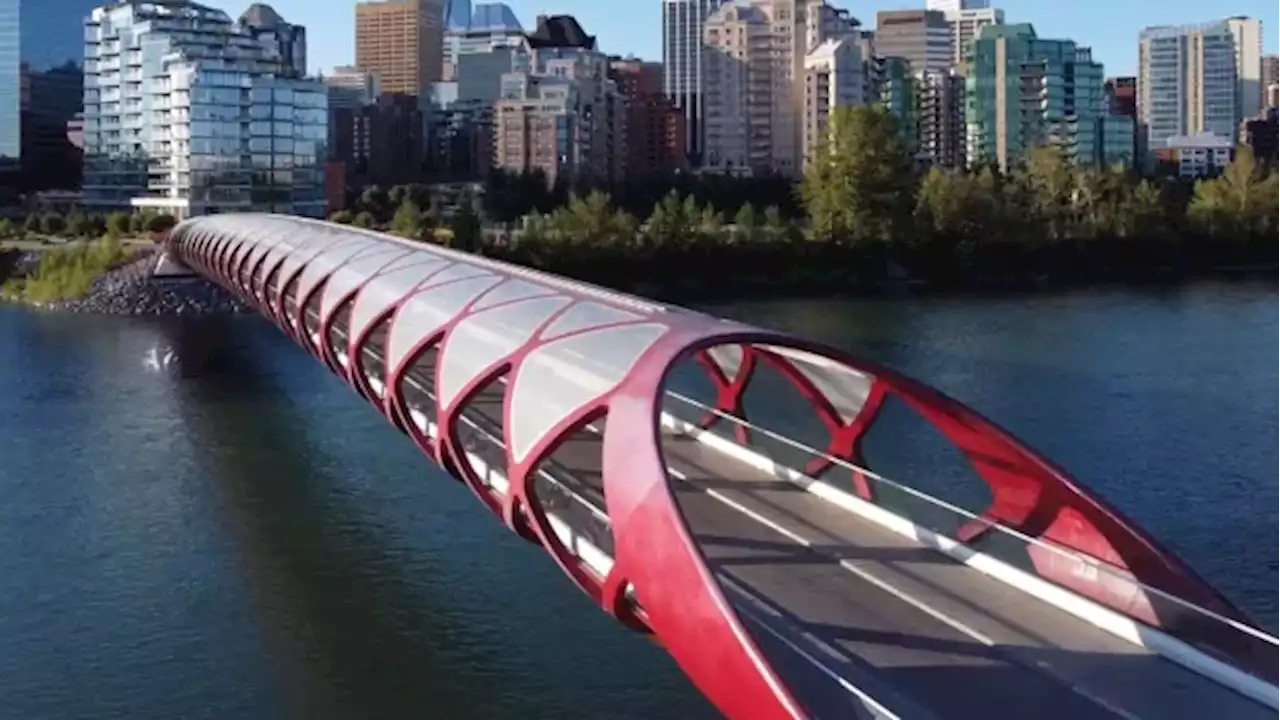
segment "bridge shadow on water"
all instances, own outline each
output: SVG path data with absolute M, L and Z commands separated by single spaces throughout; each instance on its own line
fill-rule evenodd
M 538 660 L 517 647 L 528 640 L 510 636 L 511 627 L 478 626 L 485 620 L 442 557 L 405 544 L 392 519 L 379 518 L 360 497 L 359 480 L 324 456 L 331 435 L 308 422 L 309 407 L 292 392 L 296 377 L 270 366 L 261 347 L 246 347 L 245 336 L 263 333 L 262 343 L 277 343 L 276 354 L 299 351 L 271 336 L 275 328 L 234 326 L 216 321 L 172 326 L 167 332 L 179 358 L 173 371 L 182 377 L 182 420 L 205 444 L 202 465 L 214 468 L 214 495 L 221 499 L 273 665 L 280 668 L 276 683 L 289 716 L 303 718 L 586 717 L 565 702 L 592 692 L 575 684 L 600 683 L 600 672 L 525 663 Z M 410 448 L 405 465 L 394 461 L 376 466 L 391 473 L 368 479 L 381 483 L 426 482 L 434 494 L 466 493 Z M 350 404 L 332 410 L 352 419 L 352 433 L 376 424 L 388 443 L 400 442 L 395 433 L 352 395 Z M 706 707 L 687 686 L 666 699 L 685 717 L 707 716 Z M 682 681 L 672 667 L 657 689 L 638 687 L 653 707 L 661 709 L 669 680 Z M 515 585 L 511 604 L 543 602 L 540 587 L 524 595 Z M 524 550 L 517 561 L 552 564 L 523 543 L 512 543 Z M 553 648 L 548 654 L 573 658 L 572 637 L 564 639 L 569 648 Z M 580 602 L 584 627 L 596 624 L 590 605 Z M 627 701 L 625 687 L 620 697 L 594 698 L 601 707 Z M 493 522 L 466 496 L 476 523 Z M 625 706 L 610 717 L 646 717 Z M 319 382 L 335 382 L 307 367 L 299 375 L 314 373 Z M 641 661 L 637 683 L 652 674 Z M 500 546 L 488 548 L 496 555 L 511 553 Z M 618 674 L 628 672 L 629 657 L 618 667 Z M 395 477 L 401 467 L 417 477 Z M 478 555 L 473 561 L 486 564 L 493 558 Z M 442 508 L 424 508 L 428 516 Z

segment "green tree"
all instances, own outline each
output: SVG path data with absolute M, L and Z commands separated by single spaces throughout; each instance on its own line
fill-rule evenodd
M 815 237 L 830 241 L 870 241 L 891 242 L 904 234 L 911 215 L 914 184 L 912 164 L 892 116 L 883 107 L 838 108 L 830 115 L 828 132 L 818 141 L 811 156 L 807 158 L 801 193 Z
M 595 249 L 633 244 L 636 227 L 634 219 L 628 214 L 614 209 L 609 195 L 599 191 L 593 191 L 585 197 L 571 196 L 567 206 L 556 209 L 552 214 L 550 221 L 552 229 L 559 243 L 570 246 L 585 246 Z
M 927 275 L 949 272 L 955 265 L 970 266 L 982 246 L 994 244 L 1001 236 L 999 226 L 1002 211 L 994 174 L 987 170 L 975 175 L 932 168 L 922 179 L 915 208 L 916 233 L 909 246 L 914 250 L 912 260 L 918 270 Z
M 1033 233 L 1052 240 L 1062 239 L 1070 234 L 1072 214 L 1072 193 L 1076 186 L 1073 172 L 1061 150 L 1055 146 L 1043 146 L 1031 149 L 1024 167 L 1015 176 L 1015 181 L 1023 188 L 1022 198 L 1025 202 Z
M 8 239 L 14 237 L 17 233 L 17 226 L 9 218 L 0 218 L 0 239 Z
M 41 217 L 38 215 L 34 213 L 27 215 L 23 223 L 23 228 L 24 234 L 28 234 L 38 232 L 41 230 Z
M 118 238 L 130 233 L 130 218 L 128 214 L 120 212 L 113 212 L 106 217 L 107 234 Z
M 1275 174 L 1267 175 L 1256 163 L 1251 153 L 1241 151 L 1219 177 L 1198 181 L 1188 210 L 1189 216 L 1195 227 L 1207 235 L 1242 241 L 1250 238 L 1276 235 L 1277 183 Z
M 379 186 L 375 185 L 365 189 L 361 195 L 359 204 L 362 210 L 371 214 L 377 222 L 384 222 L 391 213 L 391 206 L 387 191 Z
M 672 190 L 656 204 L 645 223 L 644 237 L 648 245 L 656 248 L 671 247 L 686 247 L 696 242 L 699 237 L 699 227 L 702 211 L 692 194 L 682 198 L 676 190 Z
M 102 239 L 107 233 L 108 229 L 106 219 L 102 214 L 96 213 L 87 215 L 85 222 L 85 230 L 88 237 L 96 239 Z
M 407 186 L 403 185 L 395 185 L 387 193 L 387 202 L 391 205 L 398 208 L 408 199 L 407 190 Z
M 391 222 L 391 231 L 395 234 L 411 239 L 421 239 L 423 228 L 423 219 L 419 208 L 411 202 L 406 200 L 398 208 Z
M 145 231 L 152 233 L 163 233 L 173 228 L 178 223 L 175 217 L 166 213 L 162 213 L 151 216 L 147 221 Z
M 56 213 L 47 213 L 40 219 L 40 229 L 43 234 L 52 236 L 61 234 L 66 229 L 66 223 L 64 217 Z
M 783 218 L 779 207 L 775 205 L 769 205 L 764 212 L 764 230 L 766 235 L 770 241 L 778 242 L 788 239 L 787 236 L 790 231 L 790 226 L 787 221 Z
M 80 238 L 86 236 L 89 230 L 88 219 L 83 212 L 78 209 L 73 208 L 69 214 L 65 217 L 65 233 L 69 236 L 75 238 Z
M 443 206 L 440 196 L 431 193 L 427 198 L 427 206 L 422 218 L 422 222 L 424 226 L 430 229 L 434 229 L 440 226 L 443 218 Z
M 736 238 L 743 242 L 755 242 L 758 238 L 759 220 L 756 210 L 750 202 L 745 202 L 735 215 L 734 220 Z
M 476 206 L 475 200 L 469 196 L 464 196 L 460 200 L 456 211 L 451 221 L 451 227 L 453 238 L 453 247 L 468 252 L 476 252 L 481 248 L 482 234 L 481 221 Z

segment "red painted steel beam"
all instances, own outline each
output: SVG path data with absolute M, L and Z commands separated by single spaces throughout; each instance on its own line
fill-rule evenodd
M 468 255 L 323 223 L 275 216 L 211 216 L 181 223 L 166 244 L 176 257 L 253 304 L 379 409 L 432 460 L 459 477 L 504 524 L 541 547 L 596 604 L 631 627 L 651 632 L 716 706 L 731 717 L 794 718 L 806 713 L 757 646 L 700 553 L 671 490 L 658 427 L 668 372 L 688 358 L 703 366 L 716 389 L 715 410 L 743 420 L 743 399 L 763 363 L 777 371 L 808 401 L 828 433 L 826 455 L 865 468 L 860 446 L 889 398 L 897 398 L 927 420 L 963 453 L 993 494 L 982 520 L 962 530 L 962 539 L 975 540 L 993 523 L 1090 556 L 1115 572 L 1121 583 L 1077 576 L 1042 549 L 1029 549 L 1033 567 L 1042 577 L 1193 642 L 1210 645 L 1256 673 L 1274 675 L 1275 657 L 1265 660 L 1213 627 L 1188 627 L 1164 608 L 1145 605 L 1122 580 L 1126 575 L 1233 618 L 1243 617 L 1229 602 L 1138 527 L 1059 469 L 971 410 L 925 385 L 828 346 L 635 299 Z M 532 485 L 537 469 L 576 431 L 605 417 L 602 441 L 603 491 L 615 551 L 604 578 L 562 545 Z M 507 493 L 496 495 L 476 476 L 458 427 L 469 401 L 500 378 L 504 378 L 502 417 Z M 439 431 L 431 438 L 411 414 L 403 386 L 408 373 L 428 349 L 437 351 L 433 392 L 452 394 L 427 415 Z M 848 373 L 866 379 L 865 395 L 856 411 L 838 407 L 809 376 L 823 365 L 798 365 L 814 357 Z M 359 327 L 347 327 L 347 367 L 338 364 L 330 332 L 339 313 L 368 299 Z M 364 354 L 377 328 L 387 328 L 382 345 L 381 399 L 365 373 Z M 323 299 L 337 270 L 357 261 L 369 265 L 368 275 L 337 297 Z M 422 257 L 419 268 L 373 262 L 378 253 L 409 248 Z M 724 345 L 742 348 L 742 360 L 731 379 L 709 352 Z M 305 269 L 322 256 L 325 269 L 313 287 L 286 297 Z M 470 347 L 461 383 L 444 369 L 456 347 Z M 309 338 L 304 311 L 311 298 L 319 298 L 318 343 Z M 852 485 L 860 497 L 876 501 L 867 477 L 854 469 Z M 819 457 L 803 469 L 813 475 L 828 470 L 833 460 Z M 738 425 L 732 436 L 749 446 L 753 435 Z M 549 413 L 550 423 L 531 423 L 535 413 Z M 551 405 L 516 405 L 541 397 Z M 702 419 L 708 427 L 721 419 L 713 414 Z M 626 600 L 629 590 L 639 601 L 639 608 Z M 521 340 L 506 346 L 494 337 Z

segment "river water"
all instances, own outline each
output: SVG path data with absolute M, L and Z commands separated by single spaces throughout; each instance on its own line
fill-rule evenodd
M 0 306 L 0 718 L 695 718 L 715 715 L 659 648 L 617 626 L 593 608 L 543 554 L 494 522 L 463 487 L 447 479 L 366 405 L 261 318 L 147 319 L 40 315 Z M 1097 291 L 1019 297 L 757 302 L 716 307 L 717 312 L 836 343 L 925 380 L 973 406 L 1070 470 L 1187 558 L 1193 566 L 1274 631 L 1278 558 L 1269 541 L 1277 527 L 1277 373 L 1276 286 L 1200 284 L 1160 291 Z

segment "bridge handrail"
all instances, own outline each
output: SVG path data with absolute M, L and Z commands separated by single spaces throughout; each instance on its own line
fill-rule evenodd
M 608 302 L 624 308 L 649 313 L 668 313 L 672 308 L 665 304 L 543 271 L 437 245 L 410 240 L 391 234 L 370 229 L 344 226 L 344 230 L 372 237 L 381 241 L 395 243 L 416 251 L 431 253 L 451 261 L 465 263 L 512 276 L 535 281 L 553 287 L 574 292 Z M 291 220 L 328 227 L 328 223 L 318 219 L 290 216 Z
M 949 502 L 881 475 L 872 470 L 814 448 L 806 444 L 699 402 L 675 391 L 667 390 L 667 395 L 690 406 L 766 436 L 772 439 L 865 476 L 928 503 L 971 520 L 979 520 L 992 529 L 1072 560 L 1085 563 L 1120 581 L 1133 584 L 1161 598 L 1274 646 L 1280 649 L 1280 639 L 1248 624 L 1227 617 L 1156 587 L 1146 584 L 1131 576 L 1120 575 L 1095 559 L 1078 551 L 1060 546 L 1026 534 Z
M 548 467 L 539 469 L 538 473 L 585 508 L 599 521 L 611 526 L 609 515 L 595 506 L 595 504 L 561 482 L 551 471 L 555 470 L 570 475 L 561 463 L 556 462 L 553 458 L 548 458 L 546 463 Z M 480 423 L 490 424 L 483 416 L 478 420 L 464 411 L 459 418 L 491 443 L 500 447 L 505 447 L 505 442 Z M 405 380 L 418 390 L 434 400 L 434 394 L 424 386 L 410 373 L 406 373 Z M 362 347 L 362 352 L 382 362 L 383 358 L 371 347 Z M 338 329 L 338 334 L 345 338 L 346 333 Z M 312 311 L 307 311 L 310 317 L 316 314 Z

